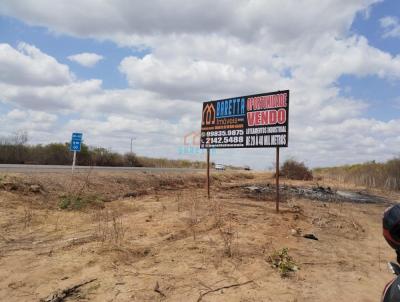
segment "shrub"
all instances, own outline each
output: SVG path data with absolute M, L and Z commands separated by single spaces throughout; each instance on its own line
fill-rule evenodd
M 288 253 L 288 248 L 282 248 L 284 249 L 274 251 L 268 258 L 268 262 L 271 263 L 272 267 L 277 268 L 281 276 L 282 277 L 288 277 L 290 272 L 294 272 L 298 270 L 298 268 L 296 264 Z
M 81 210 L 89 206 L 102 207 L 102 201 L 95 196 L 77 196 L 73 194 L 68 194 L 60 197 L 59 202 L 59 207 L 60 209 L 71 210 Z
M 300 180 L 312 180 L 313 176 L 311 170 L 305 166 L 304 162 L 300 162 L 293 160 L 286 160 L 281 167 L 280 174 L 280 175 L 285 177 L 289 179 Z

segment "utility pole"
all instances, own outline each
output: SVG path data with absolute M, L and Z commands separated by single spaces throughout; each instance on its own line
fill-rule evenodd
M 132 155 L 133 157 L 133 140 L 136 140 L 136 137 L 131 137 L 130 140 L 130 155 L 129 153 L 131 160 L 131 166 L 133 166 Z
M 133 151 L 133 140 L 136 140 L 136 137 L 131 137 L 130 140 L 130 152 L 132 155 Z

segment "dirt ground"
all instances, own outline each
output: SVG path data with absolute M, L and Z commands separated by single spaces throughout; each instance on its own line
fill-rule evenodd
M 82 174 L 72 179 L 70 175 L 58 174 L 1 175 L 0 183 L 0 301 L 231 301 L 326 301 L 378 302 L 384 286 L 392 277 L 387 268 L 386 262 L 396 257 L 381 235 L 381 217 L 386 204 L 330 203 L 284 197 L 279 215 L 275 211 L 273 196 L 253 197 L 245 193 L 241 187 L 246 184 L 273 182 L 271 175 L 250 172 L 246 173 L 213 172 L 211 200 L 206 199 L 203 174 L 151 174 L 147 173 L 119 174 Z M 286 247 L 295 270 L 282 277 L 279 269 L 271 265 L 270 256 Z M 69 288 L 65 300 L 51 300 L 51 296 Z M 399 196 L 382 192 L 375 192 L 389 197 L 395 202 L 399 201 Z M 308 233 L 313 234 L 320 240 L 312 240 L 302 237 Z M 315 182 L 286 182 L 313 186 Z M 90 282 L 74 290 L 70 288 L 84 282 Z

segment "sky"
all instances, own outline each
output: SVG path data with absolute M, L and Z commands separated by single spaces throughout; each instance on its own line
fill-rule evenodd
M 190 142 L 190 133 L 200 131 L 202 101 L 212 100 L 279 90 L 290 89 L 289 146 L 280 151 L 282 159 L 296 159 L 312 167 L 331 166 L 376 160 L 383 161 L 400 155 L 400 2 L 396 0 L 218 0 L 187 1 L 183 0 L 113 0 L 52 1 L 48 0 L 1 0 L 0 6 L 0 136 L 8 136 L 20 131 L 27 131 L 30 144 L 70 141 L 71 132 L 83 132 L 84 143 L 123 153 L 129 152 L 132 137 L 134 153 L 145 156 L 204 160 L 205 154 L 183 144 Z M 275 149 L 220 149 L 212 153 L 212 161 L 225 164 L 248 165 L 255 169 L 269 169 L 274 165 Z

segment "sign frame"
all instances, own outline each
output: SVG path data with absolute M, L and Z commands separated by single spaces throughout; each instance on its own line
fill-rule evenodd
M 277 91 L 209 101 L 203 103 L 200 144 L 200 149 L 214 148 L 221 149 L 244 148 L 263 148 L 288 147 L 289 135 L 289 116 L 290 90 L 280 90 Z M 252 123 L 250 124 L 249 118 L 251 118 Z M 248 107 L 252 107 L 251 111 Z
M 284 147 L 288 147 L 289 137 L 289 118 L 290 90 L 279 90 L 277 91 L 248 95 L 224 99 L 214 100 L 203 102 L 201 124 L 200 149 L 207 149 L 207 177 L 206 181 L 207 193 L 208 198 L 210 198 L 210 149 L 263 148 L 276 148 L 276 167 L 275 171 L 276 185 L 276 212 L 279 212 L 279 148 Z M 259 130 L 249 131 L 247 129 L 261 129 Z M 251 125 L 249 125 L 249 116 L 251 119 Z M 217 122 L 217 118 L 222 120 Z M 251 135 L 248 141 L 248 135 Z M 259 134 L 262 138 L 258 137 Z

